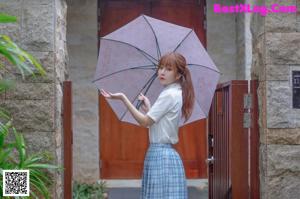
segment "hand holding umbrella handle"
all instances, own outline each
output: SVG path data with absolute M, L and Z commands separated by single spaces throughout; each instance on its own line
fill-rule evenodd
M 139 95 L 137 103 L 136 108 L 139 110 L 142 105 L 142 108 L 144 112 L 148 112 L 151 106 L 149 99 L 141 93 L 139 94 L 141 95 Z
M 143 101 L 141 100 L 137 100 L 136 109 L 138 109 L 139 111 L 141 104 L 142 106 Z

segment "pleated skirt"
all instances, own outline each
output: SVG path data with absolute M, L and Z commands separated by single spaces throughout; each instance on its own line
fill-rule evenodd
M 140 198 L 143 199 L 187 199 L 187 188 L 185 174 L 183 164 L 181 159 L 177 151 L 173 148 L 171 144 L 154 144 L 152 143 L 148 149 L 145 157 L 143 174 L 142 183 L 142 188 Z

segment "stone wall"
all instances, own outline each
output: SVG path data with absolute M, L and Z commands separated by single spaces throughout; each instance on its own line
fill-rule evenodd
M 266 199 L 277 199 L 285 198 L 294 199 L 299 198 L 300 190 L 300 155 L 300 110 L 292 108 L 291 70 L 300 70 L 300 17 L 299 12 L 297 14 L 270 14 L 265 17 L 257 15 L 253 15 L 251 25 L 253 39 L 252 78 L 257 78 L 259 81 L 259 87 L 258 91 L 259 99 L 259 115 L 260 137 L 260 172 L 261 198 Z M 283 5 L 297 5 L 299 10 L 300 0 L 289 0 L 283 1 L 269 0 L 261 2 L 269 5 L 276 3 Z
M 73 106 L 73 133 L 74 137 L 73 142 L 73 176 L 74 180 L 86 182 L 94 182 L 99 179 L 99 141 L 98 137 L 99 133 L 98 128 L 99 124 L 98 109 L 98 92 L 92 83 L 93 75 L 96 67 L 98 54 L 97 43 L 97 0 L 73 0 L 68 2 L 68 14 L 67 18 L 68 22 L 67 29 L 67 41 L 70 60 L 69 64 L 70 72 L 70 79 L 72 80 Z
M 0 7 L 1 11 L 18 17 L 18 22 L 14 24 L 6 24 L 0 26 L 0 33 L 9 35 L 18 45 L 32 54 L 40 60 L 47 73 L 46 77 L 36 77 L 38 78 L 29 77 L 23 80 L 16 70 L 12 73 L 5 73 L 6 77 L 16 80 L 16 85 L 14 89 L 5 93 L 1 100 L 1 104 L 6 106 L 11 113 L 14 119 L 14 123 L 18 131 L 24 135 L 27 148 L 29 153 L 46 151 L 50 153 L 53 158 L 53 163 L 62 165 L 62 120 L 61 116 L 62 106 L 62 83 L 65 79 L 66 75 L 66 64 L 67 60 L 66 41 L 66 4 L 64 0 L 56 0 L 52 1 L 46 0 L 0 0 Z M 62 198 L 62 171 L 53 173 L 55 183 L 51 190 L 52 198 Z M 8 63 L 6 67 L 11 68 Z

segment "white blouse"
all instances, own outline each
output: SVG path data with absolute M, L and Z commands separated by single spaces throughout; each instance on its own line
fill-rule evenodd
M 153 105 L 147 113 L 147 114 L 154 122 L 149 128 L 149 133 L 150 143 L 167 143 L 176 144 L 178 141 L 178 128 L 181 115 L 182 101 L 182 91 L 180 83 L 172 83 L 164 88 L 157 99 Z

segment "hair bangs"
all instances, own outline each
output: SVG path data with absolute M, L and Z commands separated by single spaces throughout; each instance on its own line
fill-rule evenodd
M 161 66 L 170 67 L 175 70 L 176 70 L 177 67 L 176 66 L 177 62 L 176 64 L 176 60 L 173 54 L 169 53 L 170 54 L 167 54 L 161 57 L 160 61 L 159 62 L 159 66 L 157 67 L 163 67 Z

